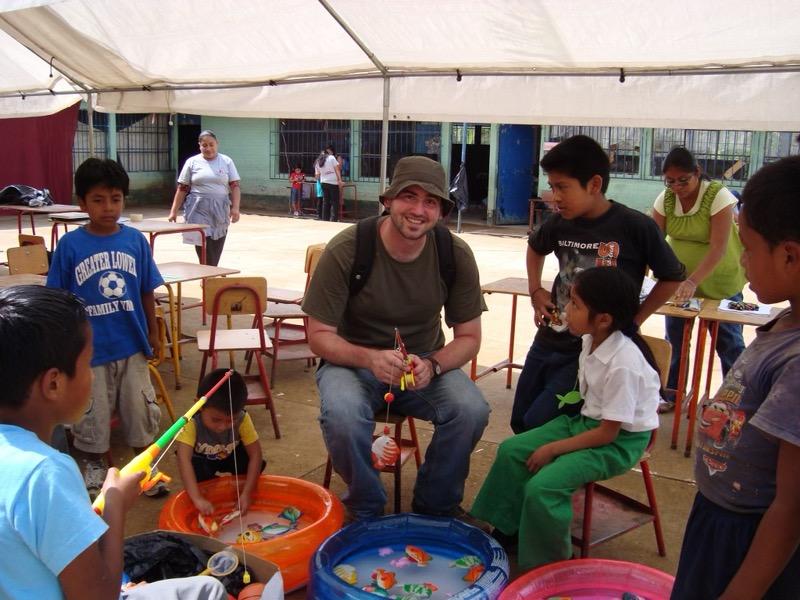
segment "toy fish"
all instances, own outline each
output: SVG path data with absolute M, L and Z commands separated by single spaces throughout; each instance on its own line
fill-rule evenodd
M 482 562 L 477 556 L 471 555 L 465 555 L 450 563 L 450 567 L 468 568 L 473 566 L 482 564 Z
M 400 587 L 406 595 L 402 597 L 409 600 L 430 598 L 433 592 L 438 590 L 438 587 L 432 583 L 427 582 L 425 583 L 417 583 L 405 584 Z
M 214 519 L 210 517 L 206 517 L 202 514 L 198 514 L 198 523 L 201 529 L 206 532 L 210 536 L 215 536 L 219 531 L 220 527 L 218 523 Z
M 481 564 L 477 564 L 470 567 L 467 572 L 462 578 L 465 581 L 469 583 L 474 583 L 481 577 L 485 570 L 485 567 Z
M 284 534 L 293 529 L 295 524 L 287 525 L 279 523 L 272 523 L 261 528 L 261 534 L 267 536 L 275 536 Z
M 566 405 L 571 405 L 578 404 L 582 400 L 580 392 L 577 390 L 573 390 L 563 395 L 556 395 L 556 397 L 559 401 L 558 405 L 558 409 L 562 408 Z
M 299 519 L 302 514 L 300 510 L 293 506 L 288 506 L 280 513 L 279 518 L 284 518 L 292 523 L 296 523 Z
M 236 518 L 240 516 L 241 512 L 237 509 L 225 515 L 220 521 L 220 526 L 225 526 Z
M 427 566 L 427 563 L 433 558 L 429 554 L 420 548 L 412 545 L 407 545 L 405 549 L 406 554 L 417 566 L 422 567 Z
M 388 590 L 396 584 L 396 577 L 394 572 L 388 571 L 381 568 L 377 568 L 372 572 L 371 577 L 375 585 L 382 590 Z
M 362 590 L 367 592 L 381 596 L 388 597 L 388 592 L 372 584 L 369 584 L 361 588 Z
M 354 586 L 357 581 L 357 572 L 355 568 L 351 565 L 344 563 L 335 566 L 333 570 L 335 575 L 347 583 Z
M 245 544 L 259 542 L 263 540 L 263 535 L 262 537 L 261 531 L 256 531 L 251 529 L 247 529 L 237 536 L 236 543 Z
M 388 435 L 389 431 L 388 426 L 384 428 L 384 433 L 373 441 L 371 452 L 372 461 L 374 468 L 381 469 L 387 466 L 395 465 L 400 453 L 397 443 Z

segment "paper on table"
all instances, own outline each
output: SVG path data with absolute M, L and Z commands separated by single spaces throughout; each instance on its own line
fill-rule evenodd
M 649 294 L 653 288 L 657 284 L 655 280 L 647 276 L 646 275 L 643 279 L 642 285 L 640 293 L 640 302 L 644 300 Z
M 720 300 L 719 309 L 726 312 L 743 314 L 760 315 L 769 315 L 771 311 L 771 307 L 768 305 L 757 304 L 758 308 L 757 310 L 738 310 L 730 307 L 731 301 L 727 299 Z
M 669 300 L 666 304 L 680 308 L 684 310 L 693 311 L 699 312 L 701 308 L 700 301 L 698 298 L 693 297 L 686 301 L 680 302 L 673 300 Z

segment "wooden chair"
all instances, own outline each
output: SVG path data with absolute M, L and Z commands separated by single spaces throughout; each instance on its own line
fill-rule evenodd
M 159 334 L 160 344 L 160 350 L 158 354 L 148 360 L 148 370 L 154 385 L 157 403 L 166 407 L 167 411 L 170 416 L 171 422 L 175 422 L 177 419 L 171 399 L 167 391 L 160 373 L 157 368 L 163 361 L 165 356 L 167 341 L 166 333 L 167 329 L 163 313 L 161 307 L 156 307 L 156 320 Z M 120 423 L 119 415 L 115 411 L 110 420 L 110 427 L 112 430 L 118 427 Z M 114 467 L 113 455 L 110 448 L 105 455 L 106 461 L 109 467 Z
M 13 275 L 18 274 L 33 274 L 46 275 L 49 268 L 46 248 L 44 245 L 35 244 L 23 246 L 8 248 L 7 253 L 7 258 L 9 274 Z
M 228 352 L 232 355 L 236 350 L 251 353 L 257 367 L 257 373 L 252 375 L 244 374 L 248 390 L 247 405 L 262 404 L 270 415 L 276 439 L 281 437 L 270 386 L 263 358 L 271 348 L 271 342 L 266 334 L 263 319 L 263 312 L 266 305 L 267 289 L 266 279 L 262 277 L 217 277 L 204 280 L 204 291 L 206 300 L 206 311 L 211 317 L 211 329 L 197 331 L 198 348 L 203 354 L 200 376 L 200 380 L 204 377 L 209 359 L 213 368 L 217 368 L 219 352 Z M 251 328 L 232 328 L 231 323 L 234 316 L 252 316 Z M 227 329 L 220 324 L 220 316 L 226 317 Z
M 167 391 L 160 373 L 157 368 L 165 359 L 167 344 L 167 328 L 162 308 L 159 305 L 156 309 L 156 320 L 158 329 L 160 344 L 160 349 L 157 355 L 152 358 L 148 361 L 148 369 L 152 379 L 155 383 L 155 389 L 158 402 L 166 407 L 172 422 L 175 422 L 177 418 L 169 395 Z
M 268 302 L 264 317 L 272 320 L 266 329 L 272 343 L 272 348 L 265 353 L 272 359 L 270 376 L 271 382 L 275 384 L 277 373 L 277 363 L 282 360 L 306 360 L 310 366 L 315 363 L 317 356 L 311 351 L 307 335 L 307 316 L 298 304 L 288 303 Z M 307 246 L 305 264 L 306 281 L 303 296 L 307 290 L 315 269 L 325 247 L 324 243 Z M 299 324 L 286 322 L 288 321 L 300 321 Z
M 589 557 L 590 548 L 651 522 L 654 527 L 659 556 L 666 556 L 665 546 L 659 513 L 650 469 L 648 461 L 656 439 L 657 430 L 653 430 L 648 444 L 639 463 L 643 479 L 648 502 L 646 504 L 615 490 L 595 482 L 587 483 L 582 490 L 573 495 L 573 511 L 575 516 L 572 526 L 572 542 L 580 548 L 580 558 Z M 671 355 L 671 345 L 665 340 L 642 335 L 653 353 L 660 370 L 662 387 L 664 386 L 668 375 Z M 601 521 L 592 519 L 594 511 L 603 516 Z
M 418 469 L 421 465 L 421 456 L 414 418 L 394 412 L 390 412 L 387 419 L 386 409 L 383 409 L 374 415 L 375 422 L 380 431 L 373 435 L 373 440 L 382 434 L 382 427 L 387 423 L 394 427 L 394 433 L 392 437 L 400 450 L 400 455 L 394 465 L 383 467 L 380 472 L 394 474 L 394 510 L 396 514 L 402 512 L 401 507 L 401 476 L 402 468 L 413 455 Z M 329 488 L 333 471 L 331 457 L 328 455 L 323 483 L 324 488 Z M 408 425 L 409 437 L 403 437 L 403 425 L 406 421 Z
M 43 236 L 28 234 L 20 233 L 18 236 L 19 246 L 38 245 L 45 246 L 45 241 Z

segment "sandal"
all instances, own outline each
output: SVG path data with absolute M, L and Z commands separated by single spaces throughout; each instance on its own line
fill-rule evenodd
M 674 411 L 675 407 L 675 402 L 661 399 L 658 406 L 657 410 L 658 414 L 663 414 L 668 413 Z

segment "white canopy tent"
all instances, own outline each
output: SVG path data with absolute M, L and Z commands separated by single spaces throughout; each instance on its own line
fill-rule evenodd
M 390 78 L 389 116 L 400 119 L 516 123 L 589 124 L 767 129 L 793 129 L 800 123 L 800 14 L 795 0 L 658 1 L 634 0 L 479 0 L 213 0 L 6 0 L 0 14 L 0 115 L 21 116 L 53 112 L 74 102 L 79 96 L 58 97 L 65 92 L 95 92 L 97 109 L 120 112 L 187 112 L 231 116 L 382 118 L 384 77 Z
M 97 110 L 119 112 L 182 112 L 224 116 L 431 120 L 435 121 L 599 125 L 731 129 L 796 130 L 800 125 L 800 14 L 795 0 L 670 0 L 458 0 L 37 0 L 5 0 L 0 7 L 0 117 L 27 116 L 53 113 L 90 93 Z

